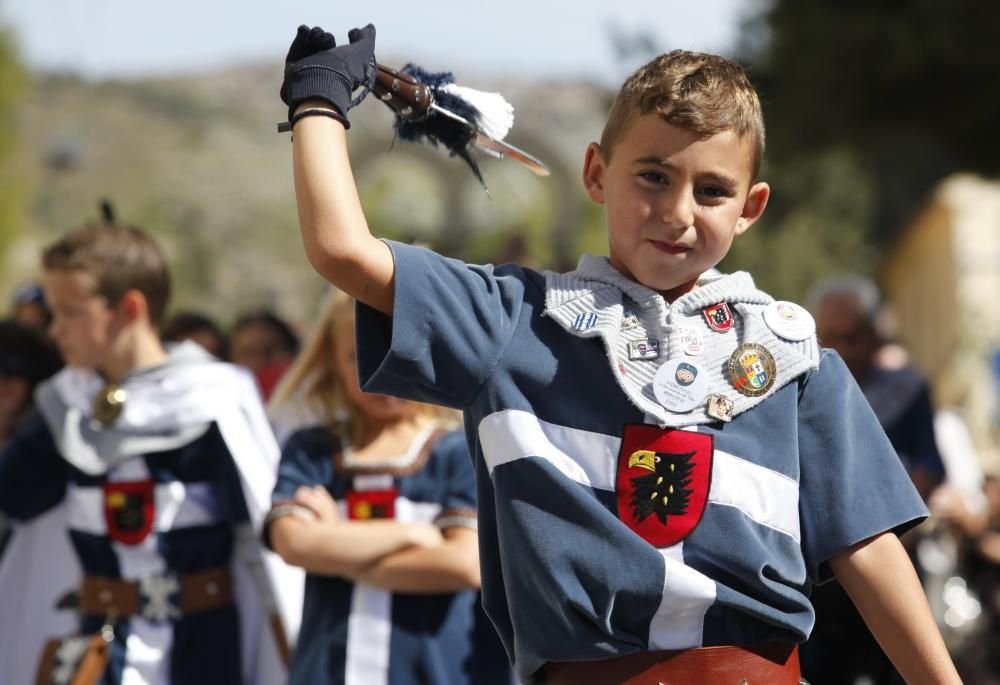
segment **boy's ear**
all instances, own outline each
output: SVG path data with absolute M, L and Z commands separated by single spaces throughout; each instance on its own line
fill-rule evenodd
M 148 310 L 148 303 L 146 297 L 141 291 L 134 289 L 130 289 L 125 292 L 118 305 L 119 311 L 123 313 L 126 319 L 129 323 L 144 319 L 148 320 L 149 315 Z
M 770 189 L 768 184 L 764 182 L 758 182 L 751 187 L 747 195 L 741 214 L 736 223 L 735 234 L 740 235 L 750 228 L 760 217 L 763 213 L 766 207 L 770 193 Z
M 591 199 L 600 204 L 604 204 L 605 199 L 604 188 L 604 177 L 606 166 L 606 162 L 599 144 L 591 141 L 586 150 L 583 171 L 583 181 L 586 190 Z

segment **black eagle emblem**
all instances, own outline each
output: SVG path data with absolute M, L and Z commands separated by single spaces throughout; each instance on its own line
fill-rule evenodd
M 655 514 L 661 523 L 666 524 L 668 515 L 679 515 L 686 512 L 693 489 L 687 487 L 691 481 L 691 472 L 694 465 L 691 459 L 697 452 L 670 453 L 647 450 L 638 450 L 631 455 L 628 462 L 629 469 L 636 466 L 653 472 L 651 474 L 632 478 L 633 490 L 632 503 L 637 521 L 642 522 L 651 514 Z

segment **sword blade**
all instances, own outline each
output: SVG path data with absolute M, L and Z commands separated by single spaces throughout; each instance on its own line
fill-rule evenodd
M 550 175 L 550 170 L 543 162 L 526 152 L 514 146 L 502 141 L 498 141 L 478 132 L 474 141 L 476 146 L 491 155 L 500 159 L 509 158 L 522 164 L 538 176 L 546 177 Z
M 543 162 L 526 152 L 508 143 L 491 138 L 480 131 L 476 125 L 457 114 L 432 102 L 429 107 L 433 111 L 461 123 L 476 132 L 476 136 L 473 142 L 476 147 L 498 159 L 509 158 L 522 164 L 537 175 L 545 177 L 550 175 L 550 170 Z

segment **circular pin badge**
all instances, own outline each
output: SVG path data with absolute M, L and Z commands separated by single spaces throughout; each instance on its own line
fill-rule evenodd
M 816 330 L 814 319 L 806 309 L 794 303 L 785 301 L 775 301 L 768 305 L 763 312 L 763 317 L 766 325 L 777 335 L 787 340 L 798 342 L 805 340 L 813 336 Z
M 764 346 L 757 343 L 741 343 L 729 358 L 728 369 L 730 379 L 737 391 L 746 396 L 755 397 L 763 395 L 773 386 L 776 376 L 776 366 L 773 356 Z
M 679 413 L 687 412 L 703 403 L 708 390 L 708 375 L 701 366 L 692 361 L 684 359 L 675 359 L 666 362 L 658 368 L 653 380 L 653 391 L 658 402 L 669 411 Z
M 94 398 L 92 409 L 94 417 L 104 426 L 109 426 L 118 418 L 122 411 L 127 397 L 126 391 L 118 385 L 111 383 L 103 387 Z

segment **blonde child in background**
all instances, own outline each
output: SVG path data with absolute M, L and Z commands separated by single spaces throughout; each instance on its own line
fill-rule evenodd
M 473 636 L 478 610 L 479 571 L 473 470 L 463 435 L 451 430 L 458 425 L 455 411 L 360 391 L 355 361 L 354 300 L 343 293 L 332 294 L 305 348 L 276 389 L 270 407 L 272 417 L 307 417 L 314 425 L 292 432 L 285 442 L 267 530 L 269 543 L 286 561 L 307 570 L 303 617 L 291 670 L 291 684 L 316 685 L 340 683 L 419 685 L 489 682 L 490 674 L 482 672 Z

